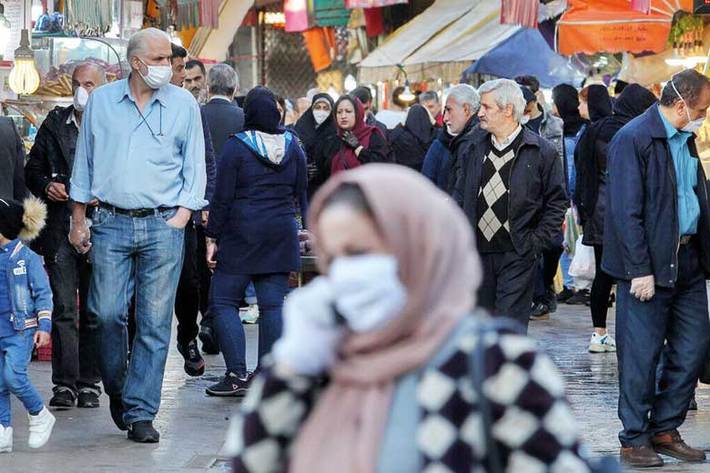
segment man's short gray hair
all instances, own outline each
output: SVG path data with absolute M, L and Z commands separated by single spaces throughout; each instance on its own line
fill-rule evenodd
M 234 68 L 225 63 L 213 65 L 208 74 L 208 89 L 210 94 L 215 95 L 221 95 L 231 97 L 237 92 L 239 85 L 238 76 Z
M 452 87 L 448 92 L 447 97 L 449 98 L 453 98 L 459 106 L 463 106 L 465 104 L 469 104 L 472 109 L 472 113 L 476 114 L 480 106 L 480 96 L 474 87 L 467 84 L 459 84 Z
M 495 92 L 495 102 L 501 109 L 505 108 L 511 104 L 513 111 L 513 117 L 516 121 L 520 121 L 525 111 L 526 103 L 519 84 L 512 80 L 506 79 L 497 79 L 486 82 L 480 86 L 478 91 L 480 95 L 491 92 Z
M 170 36 L 165 32 L 159 29 L 150 27 L 139 31 L 132 35 L 128 43 L 126 56 L 129 61 L 133 58 L 146 53 L 146 44 L 151 39 L 164 39 L 170 42 Z
M 439 97 L 436 91 L 426 91 L 422 92 L 419 96 L 419 102 L 430 102 L 434 101 L 439 102 Z

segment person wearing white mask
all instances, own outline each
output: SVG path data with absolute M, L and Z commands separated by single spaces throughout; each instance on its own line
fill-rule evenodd
M 415 171 L 396 165 L 375 163 L 335 175 L 315 196 L 310 216 L 322 276 L 287 297 L 284 309 L 284 336 L 274 345 L 272 362 L 262 367 L 231 425 L 224 448 L 233 458 L 233 472 L 288 471 L 292 473 L 351 472 L 490 471 L 559 471 L 590 472 L 590 464 L 583 458 L 575 419 L 565 399 L 563 381 L 549 358 L 537 350 L 535 341 L 520 335 L 508 325 L 496 324 L 477 307 L 475 294 L 483 276 L 468 220 L 447 196 Z M 494 460 L 502 467 L 498 470 L 488 468 Z M 486 434 L 496 441 L 487 446 Z
M 74 154 L 85 107 L 91 93 L 106 82 L 105 70 L 93 63 L 87 62 L 76 66 L 72 74 L 73 104 L 67 107 L 57 107 L 48 114 L 39 129 L 25 168 L 25 180 L 30 191 L 47 203 L 49 214 L 47 225 L 34 245 L 34 249 L 44 256 L 53 293 L 55 308 L 53 315 L 52 346 L 52 368 L 53 396 L 49 403 L 50 407 L 64 409 L 76 407 L 89 408 L 99 407 L 100 377 L 96 355 L 96 319 L 87 312 L 86 307 L 91 267 L 86 256 L 77 254 L 66 239 L 70 224 L 70 213 L 68 187 L 74 161 Z M 77 291 L 79 295 L 79 305 L 77 306 Z
M 303 146 L 307 158 L 309 185 L 308 192 L 309 198 L 326 181 L 330 174 L 330 160 L 339 148 L 340 141 L 337 135 L 334 113 L 334 102 L 328 93 L 316 93 L 313 98 L 311 107 L 299 119 L 295 124 L 294 129 Z
M 602 270 L 617 281 L 616 335 L 619 370 L 619 415 L 624 428 L 619 434 L 622 460 L 634 467 L 660 466 L 664 463 L 659 453 L 690 462 L 705 461 L 704 449 L 690 448 L 677 430 L 684 422 L 700 371 L 706 362 L 710 340 L 710 328 L 705 278 L 710 272 L 710 202 L 706 177 L 695 143 L 695 134 L 703 123 L 710 104 L 710 80 L 702 73 L 689 69 L 676 74 L 665 84 L 659 103 L 632 120 L 616 133 L 609 146 L 607 161 L 606 211 L 604 221 Z M 656 368 L 662 358 L 659 379 Z
M 205 207 L 206 174 L 204 138 L 199 106 L 188 91 L 170 84 L 172 50 L 169 35 L 155 28 L 146 28 L 130 37 L 127 49 L 127 61 L 131 69 L 129 77 L 101 87 L 91 95 L 83 115 L 69 191 L 73 203 L 69 242 L 82 255 L 91 249 L 92 271 L 87 308 L 91 315 L 98 318 L 99 362 L 104 388 L 109 397 L 112 419 L 119 429 L 128 431 L 128 438 L 137 442 L 159 442 L 159 434 L 152 425 L 160 404 L 162 384 L 169 343 L 175 296 L 183 260 L 184 229 L 193 213 Z M 126 313 L 135 291 L 136 332 L 129 361 Z M 86 214 L 87 204 L 95 199 L 99 202 L 90 223 Z

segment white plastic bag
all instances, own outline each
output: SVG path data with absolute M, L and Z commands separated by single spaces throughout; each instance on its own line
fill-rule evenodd
M 582 280 L 593 281 L 596 269 L 595 262 L 594 247 L 582 245 L 582 239 L 581 237 L 577 239 L 575 247 L 575 253 L 569 268 L 569 274 L 575 278 L 575 282 L 578 280 Z

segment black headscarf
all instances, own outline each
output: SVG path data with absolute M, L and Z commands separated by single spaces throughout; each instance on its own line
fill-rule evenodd
M 276 97 L 271 90 L 265 87 L 258 86 L 249 91 L 245 99 L 244 104 L 245 123 L 244 128 L 245 131 L 254 130 L 270 134 L 283 134 L 285 130 L 281 125 L 281 117 L 276 104 Z
M 575 136 L 585 123 L 585 121 L 581 116 L 578 109 L 579 105 L 579 99 L 577 89 L 570 85 L 566 84 L 560 84 L 553 88 L 552 95 L 553 101 L 564 124 L 563 132 L 565 136 Z
M 606 117 L 611 116 L 612 112 L 612 102 L 606 87 L 598 84 L 589 85 L 588 94 L 588 101 L 587 101 L 590 119 L 592 123 L 594 123 Z
M 395 155 L 396 162 L 420 171 L 427 151 L 435 137 L 436 129 L 432 122 L 428 111 L 422 105 L 414 104 L 409 111 L 404 126 L 399 126 L 390 133 L 390 145 Z
M 606 154 L 607 146 L 618 131 L 630 121 L 643 113 L 656 102 L 656 97 L 647 89 L 637 84 L 629 84 L 617 98 L 613 106 L 613 114 L 594 123 L 582 135 L 575 149 L 575 158 L 577 187 L 575 198 L 580 217 L 583 222 L 590 219 L 595 207 L 599 189 L 600 173 L 606 170 L 607 158 Z
M 334 102 L 328 93 L 320 93 L 313 96 L 311 107 L 297 121 L 294 128 L 306 150 L 317 140 L 319 135 L 325 134 L 336 133 L 334 115 Z M 330 116 L 318 127 L 313 114 L 313 108 L 317 101 L 325 101 L 329 104 L 331 111 Z

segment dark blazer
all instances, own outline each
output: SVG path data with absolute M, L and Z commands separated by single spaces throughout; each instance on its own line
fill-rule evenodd
M 215 154 L 218 163 L 219 162 L 224 144 L 230 136 L 242 131 L 244 124 L 244 113 L 242 109 L 233 102 L 228 102 L 218 98 L 210 101 L 202 106 L 203 113 L 205 114 L 208 122 Z
M 0 117 L 0 170 L 0 198 L 7 200 L 12 200 L 21 201 L 27 194 L 24 177 L 24 164 L 25 154 L 23 142 L 16 129 L 13 120 L 7 117 Z
M 658 105 L 654 105 L 641 115 L 631 121 L 617 132 L 610 144 L 607 165 L 607 203 L 605 223 L 602 269 L 613 277 L 624 281 L 643 276 L 654 275 L 656 285 L 663 287 L 674 287 L 678 274 L 678 250 L 680 242 L 677 203 L 676 175 L 664 125 L 660 116 Z M 700 251 L 700 265 L 706 274 L 710 274 L 710 202 L 708 198 L 707 182 L 702 164 L 698 163 L 698 171 L 696 192 L 700 206 L 700 215 L 696 238 Z M 692 156 L 699 159 L 693 136 L 687 141 Z
M 566 194 L 562 164 L 557 151 L 552 144 L 527 128 L 523 128 L 522 142 L 516 152 L 510 177 L 509 196 L 511 236 L 516 252 L 522 256 L 537 254 L 556 245 L 568 203 Z M 463 209 L 475 229 L 478 224 L 477 197 L 481 184 L 481 172 L 484 159 L 491 146 L 491 134 L 477 127 L 472 131 L 471 138 L 465 151 L 468 156 L 459 169 L 453 194 L 454 199 Z
M 54 202 L 48 199 L 45 191 L 48 185 L 53 182 L 64 184 L 68 194 L 69 190 L 69 179 L 72 172 L 75 150 L 79 131 L 73 122 L 67 123 L 74 110 L 73 106 L 67 107 L 57 107 L 49 113 L 39 129 L 25 169 L 25 176 L 28 189 L 36 196 L 46 202 L 48 210 L 47 224 L 40 236 L 33 244 L 33 249 L 40 254 L 50 259 L 54 256 L 59 247 L 62 240 L 66 239 L 69 231 L 70 207 L 68 202 Z

